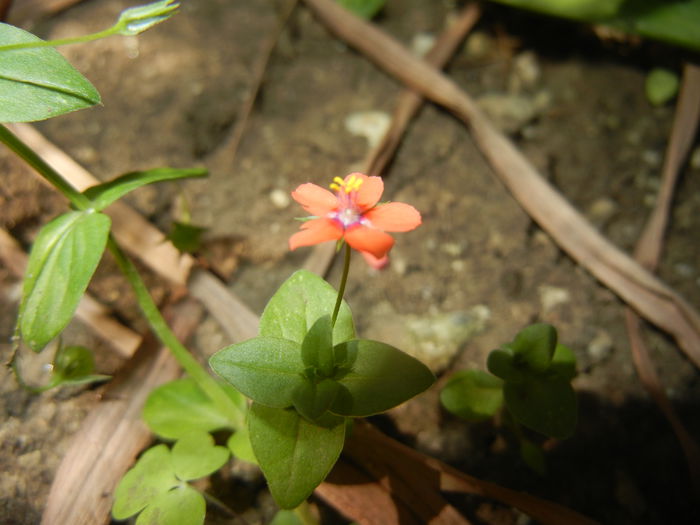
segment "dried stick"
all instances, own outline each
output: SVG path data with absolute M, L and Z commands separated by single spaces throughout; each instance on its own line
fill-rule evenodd
M 151 441 L 152 436 L 141 417 L 143 405 L 149 393 L 156 387 L 179 376 L 181 372 L 178 364 L 166 348 L 159 348 L 155 338 L 148 338 L 129 363 L 106 387 L 100 403 L 92 410 L 76 435 L 54 478 L 41 523 L 45 525 L 65 524 L 78 525 L 98 525 L 109 521 L 113 490 L 126 471 L 133 463 L 137 455 Z M 202 316 L 202 308 L 190 301 L 172 308 L 169 317 L 174 332 L 179 339 L 184 340 L 195 330 Z
M 329 29 L 348 43 L 365 54 L 383 69 L 449 110 L 469 126 L 482 152 L 491 164 L 497 176 L 511 192 L 523 208 L 557 243 L 567 253 L 644 317 L 673 336 L 680 347 L 695 364 L 700 367 L 700 315 L 669 287 L 604 238 L 571 204 L 544 179 L 508 138 L 496 129 L 475 104 L 455 83 L 421 60 L 414 57 L 396 41 L 371 25 L 353 16 L 330 0 L 304 0 Z
M 363 163 L 365 173 L 377 176 L 382 174 L 395 154 L 410 122 L 424 103 L 423 96 L 411 89 L 405 89 L 399 94 L 391 124 L 379 143 L 369 151 Z M 459 15 L 443 32 L 425 58 L 428 63 L 437 68 L 443 68 L 457 49 L 460 44 L 479 19 L 481 12 L 479 5 L 475 3 L 471 3 L 462 10 Z M 334 243 L 324 243 L 315 247 L 305 261 L 302 267 L 319 275 L 325 275 L 329 268 L 336 253 Z
M 76 316 L 98 336 L 110 345 L 121 357 L 126 358 L 131 356 L 141 342 L 141 336 L 129 328 L 116 321 L 110 314 L 109 310 L 89 294 L 85 294 L 77 307 Z M 0 258 L 5 266 L 10 270 L 15 277 L 22 278 L 27 264 L 28 257 L 19 244 L 6 230 L 0 228 Z
M 636 246 L 635 257 L 640 264 L 652 272 L 656 270 L 662 253 L 664 235 L 668 221 L 675 188 L 682 164 L 687 156 L 696 133 L 700 114 L 700 67 L 692 64 L 686 64 L 684 72 L 683 86 L 678 101 L 672 130 L 666 154 L 662 175 L 662 183 L 655 206 Z M 625 321 L 634 363 L 642 384 L 667 419 L 678 439 L 684 452 L 696 494 L 700 494 L 700 449 L 683 425 L 666 394 L 650 357 L 648 348 L 642 335 L 642 320 L 629 308 L 625 308 Z
M 9 12 L 9 17 L 10 23 L 17 25 L 26 25 L 37 20 L 55 15 L 85 0 L 23 0 L 14 3 L 13 7 Z M 12 0 L 8 3 L 13 3 Z

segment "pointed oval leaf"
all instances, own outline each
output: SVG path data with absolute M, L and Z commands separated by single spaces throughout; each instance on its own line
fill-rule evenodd
M 576 358 L 574 352 L 566 346 L 558 343 L 548 372 L 549 373 L 568 381 L 577 376 L 576 365 Z
M 312 367 L 321 377 L 328 377 L 332 376 L 334 369 L 334 362 L 332 333 L 333 329 L 330 315 L 325 315 L 318 318 L 309 330 L 303 340 L 301 347 L 303 363 L 308 367 Z
M 313 422 L 317 420 L 329 410 L 339 391 L 340 385 L 333 379 L 326 378 L 317 383 L 309 381 L 304 381 L 295 391 L 293 395 L 293 402 L 296 409 L 302 416 Z
M 223 379 L 229 382 L 244 395 L 261 404 L 272 407 L 281 408 L 292 406 L 294 390 L 305 381 L 303 374 L 305 368 L 298 343 L 284 339 L 261 336 L 224 348 L 212 356 L 209 362 L 212 369 Z
M 140 187 L 150 184 L 159 182 L 186 178 L 205 177 L 208 173 L 206 169 L 201 168 L 187 169 L 157 168 L 152 170 L 132 172 L 122 175 L 110 181 L 87 188 L 83 193 L 91 202 L 94 209 L 101 211 L 118 199 L 132 191 Z
M 338 293 L 324 280 L 315 274 L 305 270 L 299 270 L 283 283 L 267 304 L 260 321 L 260 336 L 277 337 L 296 342 L 301 345 L 310 328 L 321 316 L 332 314 Z M 336 344 L 354 338 L 355 332 L 351 313 L 347 304 L 343 301 L 333 331 L 333 340 Z
M 502 348 L 491 351 L 487 359 L 487 368 L 492 374 L 504 380 L 513 381 L 519 381 L 524 376 L 523 372 L 517 369 L 513 363 L 513 352 L 506 345 Z
M 568 381 L 557 377 L 547 378 L 539 376 L 531 378 L 521 383 L 506 382 L 504 386 L 504 397 L 507 408 L 516 420 L 523 425 L 546 436 L 562 439 L 570 437 L 575 429 L 577 418 L 577 402 L 575 392 Z
M 171 490 L 158 496 L 140 513 L 136 521 L 136 525 L 200 525 L 204 523 L 206 508 L 206 503 L 203 496 L 194 488 L 186 484 L 182 484 Z
M 513 342 L 509 345 L 514 352 L 514 359 L 513 364 L 518 368 L 524 367 L 530 370 L 538 372 L 544 371 L 549 367 L 557 345 L 557 333 L 555 328 L 551 325 L 543 323 L 537 323 L 528 326 L 519 332 Z
M 73 211 L 62 215 L 45 225 L 37 237 L 30 255 L 24 281 L 22 302 L 19 313 L 20 330 L 23 339 L 33 350 L 38 351 L 63 330 L 72 317 L 102 255 L 109 234 L 110 220 L 106 215 L 89 211 Z
M 318 426 L 307 421 L 292 409 L 276 409 L 253 403 L 249 415 L 249 429 L 252 446 L 273 497 L 279 506 L 284 509 L 292 509 L 304 501 L 325 478 L 337 460 L 342 450 L 345 436 L 345 421 L 341 418 L 337 418 L 334 425 L 326 426 Z
M 228 448 L 221 446 L 216 446 L 212 437 L 209 433 L 202 431 L 193 431 L 181 437 L 173 446 L 171 450 L 171 459 L 175 475 L 181 480 L 186 481 L 198 479 L 211 474 L 223 466 L 229 458 L 230 454 Z
M 57 51 L 51 47 L 8 50 L 0 50 L 0 122 L 24 122 L 42 120 L 80 109 L 92 106 L 100 102 L 99 94 L 92 84 L 83 76 Z M 0 23 L 0 46 L 22 43 L 42 41 L 38 37 L 11 25 Z
M 162 444 L 151 448 L 146 451 L 120 481 L 115 490 L 112 511 L 113 519 L 122 520 L 134 515 L 145 507 L 160 495 L 164 494 L 179 483 L 174 474 L 171 460 L 170 451 L 167 446 Z
M 199 430 L 206 432 L 223 429 L 233 429 L 233 425 L 204 392 L 197 385 L 191 378 L 183 378 L 162 385 L 151 392 L 145 403 L 142 415 L 151 430 L 160 437 L 167 439 L 178 439 L 191 432 Z M 246 409 L 246 399 L 238 392 L 225 383 L 220 385 L 242 411 Z
M 251 444 L 247 426 L 232 434 L 227 441 L 227 447 L 236 459 L 243 460 L 257 465 L 257 460 L 254 454 Z
M 344 416 L 363 417 L 385 411 L 398 405 L 427 389 L 435 380 L 434 375 L 424 364 L 411 356 L 387 344 L 369 340 L 353 340 L 335 346 L 336 356 L 345 355 L 346 363 L 345 372 L 336 376 L 336 380 L 341 386 L 331 408 L 332 413 Z
M 440 393 L 440 399 L 443 406 L 450 412 L 458 416 L 471 421 L 483 420 L 494 416 L 503 405 L 503 381 L 497 377 L 481 370 L 464 370 L 453 375 Z

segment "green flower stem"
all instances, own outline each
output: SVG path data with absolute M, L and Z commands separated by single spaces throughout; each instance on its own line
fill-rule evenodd
M 236 429 L 244 428 L 245 415 L 217 383 L 215 379 L 198 363 L 190 353 L 180 342 L 170 329 L 157 308 L 133 262 L 127 257 L 111 236 L 108 242 L 108 248 L 115 258 L 118 265 L 129 281 L 136 294 L 139 305 L 150 325 L 162 343 L 169 348 L 178 362 L 190 377 L 196 382 L 198 386 L 216 405 Z
M 343 298 L 349 272 L 350 261 L 351 257 L 351 249 L 349 245 L 345 242 L 345 251 L 344 264 L 343 271 L 339 288 L 336 302 L 332 316 L 331 321 L 331 326 L 334 327 L 339 311 Z
M 32 167 L 45 179 L 68 199 L 74 207 L 80 210 L 85 210 L 91 208 L 91 203 L 89 199 L 82 194 L 40 157 L 29 147 L 17 137 L 7 128 L 0 124 L 0 141 Z
M 91 34 L 75 37 L 46 41 L 24 42 L 0 46 L 0 52 L 22 49 L 50 47 L 55 47 L 72 44 L 88 42 L 108 37 L 119 33 L 120 28 L 116 25 L 108 29 Z

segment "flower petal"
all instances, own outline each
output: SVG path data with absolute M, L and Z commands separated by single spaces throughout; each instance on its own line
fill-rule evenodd
M 363 214 L 363 218 L 367 219 L 371 222 L 372 226 L 381 230 L 391 232 L 404 232 L 412 230 L 419 226 L 422 222 L 420 213 L 412 206 L 404 203 L 396 202 L 392 202 L 377 206 Z
M 292 198 L 300 204 L 309 213 L 316 216 L 323 216 L 332 211 L 338 206 L 338 199 L 333 193 L 313 183 L 306 183 L 298 186 L 296 190 L 291 193 Z
M 343 228 L 335 221 L 327 218 L 311 219 L 301 225 L 301 230 L 290 237 L 289 242 L 289 246 L 290 250 L 294 250 L 299 247 L 304 246 L 309 246 L 332 240 L 337 240 L 341 238 L 343 234 Z
M 358 207 L 361 212 L 375 206 L 379 201 L 384 190 L 384 185 L 382 180 L 380 177 L 372 176 L 371 177 L 361 173 L 352 173 L 346 177 L 346 180 L 353 175 L 358 178 L 361 178 L 363 181 L 362 185 L 358 189 L 355 201 Z
M 394 239 L 389 235 L 379 230 L 360 225 L 353 226 L 345 230 L 345 240 L 351 247 L 359 251 L 369 253 L 378 259 L 383 258 L 390 250 L 394 243 Z
M 369 265 L 373 268 L 378 270 L 382 269 L 388 265 L 389 259 L 387 254 L 381 258 L 377 258 L 368 252 L 360 252 L 364 258 L 368 265 Z

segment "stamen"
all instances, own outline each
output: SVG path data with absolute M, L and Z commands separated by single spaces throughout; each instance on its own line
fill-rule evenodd
M 358 191 L 364 180 L 354 175 L 350 175 L 347 179 L 347 181 L 339 177 L 334 177 L 333 182 L 329 186 L 333 191 L 340 192 L 342 188 L 342 190 L 347 194 Z

